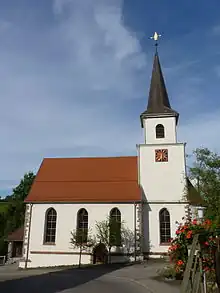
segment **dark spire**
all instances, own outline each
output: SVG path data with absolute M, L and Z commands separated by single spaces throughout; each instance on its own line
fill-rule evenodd
M 158 54 L 157 49 L 157 45 L 156 48 L 156 54 L 155 52 L 153 67 L 151 80 L 150 89 L 147 108 L 141 115 L 141 123 L 143 120 L 143 118 L 152 117 L 159 117 L 174 116 L 176 117 L 176 121 L 178 121 L 178 118 L 179 114 L 171 108 L 167 92 L 161 68 Z M 142 122 L 142 126 L 143 128 L 143 124 Z

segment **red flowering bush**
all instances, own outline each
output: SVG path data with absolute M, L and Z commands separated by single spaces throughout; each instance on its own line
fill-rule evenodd
M 168 251 L 170 259 L 170 261 L 174 266 L 175 270 L 177 274 L 182 275 L 185 269 L 188 258 L 188 250 L 193 240 L 193 236 L 199 232 L 199 241 L 201 246 L 203 267 L 204 271 L 212 271 L 214 268 L 213 253 L 216 247 L 216 240 L 217 232 L 218 225 L 208 219 L 202 222 L 195 220 L 191 221 L 187 221 L 183 224 L 180 224 L 176 232 L 176 237 L 173 239 L 171 239 L 171 244 Z

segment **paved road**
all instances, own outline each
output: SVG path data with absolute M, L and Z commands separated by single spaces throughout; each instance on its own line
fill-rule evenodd
M 43 269 L 21 270 L 17 270 L 16 267 L 10 266 L 0 267 L 0 292 L 3 293 L 83 293 L 87 292 L 94 293 L 102 292 L 107 293 L 162 293 L 179 293 L 179 288 L 165 283 L 156 281 L 154 278 L 157 274 L 156 272 L 159 267 L 164 266 L 164 264 L 158 264 L 150 263 L 146 265 L 135 265 L 127 266 L 121 265 L 99 266 L 79 269 L 75 268 L 67 269 Z
M 103 276 L 103 277 L 97 279 L 81 285 L 77 287 L 65 290 L 59 292 L 66 293 L 83 293 L 87 292 L 96 293 L 100 292 L 109 293 L 124 293 L 122 292 L 129 293 L 151 293 L 151 291 L 145 290 L 147 289 L 143 286 L 132 281 L 124 279 L 122 279 L 114 277 Z
M 151 293 L 151 291 L 147 291 L 144 285 L 135 282 L 128 277 L 123 277 L 117 276 L 117 272 L 123 272 L 124 267 L 119 265 L 107 266 L 98 266 L 94 268 L 76 269 L 67 269 L 56 271 L 48 272 L 48 270 L 30 270 L 24 271 L 7 268 L 0 268 L 0 292 L 5 293 L 62 293 L 83 293 L 87 292 L 94 293 L 100 292 L 109 293 L 120 293 L 124 292 L 129 293 Z

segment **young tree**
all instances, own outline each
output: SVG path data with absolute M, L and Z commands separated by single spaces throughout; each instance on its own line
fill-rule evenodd
M 111 260 L 111 250 L 113 246 L 121 246 L 122 244 L 122 232 L 124 224 L 123 222 L 118 222 L 110 217 L 106 217 L 108 218 L 99 222 L 96 222 L 96 228 L 97 232 L 96 237 L 99 242 L 104 244 L 106 247 L 108 251 L 108 261 L 110 264 Z
M 121 238 L 122 240 L 122 246 L 123 244 L 125 248 L 128 255 L 133 252 L 135 251 L 135 235 L 134 231 L 130 229 L 127 227 L 123 227 L 122 232 Z
M 190 177 L 197 182 L 197 188 L 200 194 L 206 203 L 207 205 L 206 216 L 216 218 L 220 215 L 220 156 L 217 154 L 211 151 L 206 148 L 197 148 L 193 153 L 194 159 L 194 163 L 190 170 Z
M 79 269 L 81 266 L 82 251 L 86 251 L 90 248 L 94 247 L 96 243 L 95 237 L 93 237 L 90 230 L 84 229 L 78 229 L 71 231 L 71 237 L 70 242 L 74 248 L 78 248 L 79 250 L 79 261 L 78 265 Z

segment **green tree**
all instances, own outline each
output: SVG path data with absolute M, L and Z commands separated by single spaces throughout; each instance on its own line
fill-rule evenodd
M 19 184 L 19 185 L 14 188 L 12 194 L 6 197 L 7 202 L 7 206 L 4 212 L 4 214 L 0 213 L 0 254 L 6 253 L 5 252 L 5 248 L 4 241 L 7 237 L 8 234 L 23 225 L 24 221 L 25 211 L 25 206 L 24 201 L 28 194 L 35 178 L 35 176 L 33 172 L 29 172 L 24 175 Z
M 219 217 L 220 213 L 220 156 L 206 148 L 197 148 L 193 153 L 194 161 L 193 165 L 190 169 L 190 178 L 196 180 L 197 184 L 197 188 L 200 194 L 206 203 L 207 204 L 206 215 L 208 217 L 215 218 Z
M 35 176 L 33 172 L 29 172 L 24 175 L 19 184 L 19 185 L 14 188 L 13 191 L 12 195 L 8 197 L 8 201 L 7 216 L 8 218 L 6 228 L 6 234 L 13 231 L 21 226 L 24 222 L 25 210 L 25 206 L 24 201 L 28 194 L 35 178 Z
M 78 229 L 71 231 L 71 237 L 70 242 L 74 248 L 78 248 L 79 250 L 79 260 L 78 267 L 81 267 L 81 264 L 82 252 L 87 250 L 90 249 L 95 246 L 96 242 L 95 237 L 92 236 L 90 230 L 84 229 Z
M 96 232 L 96 237 L 100 243 L 103 243 L 106 247 L 108 251 L 108 261 L 110 264 L 111 260 L 111 251 L 112 247 L 117 246 L 121 246 L 123 241 L 122 242 L 122 237 L 124 229 L 124 222 L 118 222 L 110 217 L 107 217 L 107 219 L 97 222 L 96 223 L 96 228 L 97 234 Z

